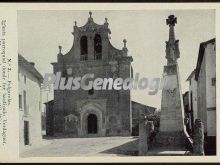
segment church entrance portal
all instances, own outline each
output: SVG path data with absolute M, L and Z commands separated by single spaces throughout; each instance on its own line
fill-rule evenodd
M 97 124 L 98 126 L 97 121 L 97 116 L 94 114 L 90 114 L 87 119 L 88 127 L 87 126 L 88 130 L 88 134 L 96 134 L 97 132 Z

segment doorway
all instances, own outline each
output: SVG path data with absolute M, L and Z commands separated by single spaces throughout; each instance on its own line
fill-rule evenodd
M 88 128 L 87 126 L 88 130 L 88 134 L 97 134 L 97 116 L 94 114 L 90 114 L 87 119 L 88 126 L 87 124 Z
M 24 121 L 24 143 L 25 145 L 29 145 L 29 122 L 28 121 Z

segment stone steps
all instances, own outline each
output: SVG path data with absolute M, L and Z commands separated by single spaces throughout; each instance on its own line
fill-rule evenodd
M 185 148 L 179 147 L 156 147 L 154 148 L 150 148 L 147 153 L 147 156 L 188 156 L 192 154 L 192 153 Z
M 148 150 L 147 155 L 148 156 L 187 156 L 191 155 L 191 152 L 186 150 L 185 148 L 156 148 Z
M 153 151 L 149 151 L 147 154 L 147 156 L 188 156 L 192 154 L 188 151 L 155 151 L 157 152 Z

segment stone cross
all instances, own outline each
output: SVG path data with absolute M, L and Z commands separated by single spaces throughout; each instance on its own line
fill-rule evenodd
M 59 49 L 59 54 L 61 54 L 62 48 L 63 47 L 59 45 L 58 47 Z
M 179 47 L 178 42 L 180 41 L 176 40 L 175 41 L 175 36 L 174 27 L 177 22 L 177 18 L 173 15 L 168 16 L 168 19 L 166 19 L 166 24 L 169 25 L 169 41 L 166 42 L 166 57 L 168 60 L 168 64 L 171 64 L 172 65 L 176 63 L 177 58 L 179 58 Z
M 168 20 L 167 18 L 166 21 L 167 25 L 171 26 L 175 26 L 176 22 L 177 24 L 177 18 L 173 15 L 168 16 Z
M 89 11 L 90 19 L 92 17 L 92 13 L 93 12 Z

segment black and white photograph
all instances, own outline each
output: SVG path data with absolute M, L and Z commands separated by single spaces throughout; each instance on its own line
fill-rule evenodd
M 18 59 L 18 83 L 19 139 L 19 154 L 20 158 L 41 157 L 115 157 L 172 156 L 216 156 L 217 121 L 216 116 L 216 40 L 215 17 L 216 11 L 211 9 L 185 10 L 164 10 L 17 10 Z

